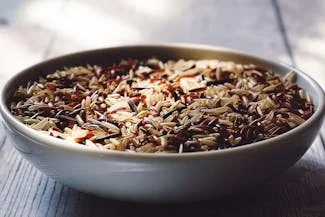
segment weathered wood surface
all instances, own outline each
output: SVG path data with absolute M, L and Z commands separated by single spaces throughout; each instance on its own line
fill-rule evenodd
M 125 43 L 148 42 L 178 42 L 201 43 L 224 46 L 245 51 L 269 58 L 278 59 L 299 66 L 316 78 L 325 86 L 324 61 L 325 29 L 322 21 L 325 17 L 325 2 L 321 0 L 310 2 L 306 0 L 295 1 L 259 0 L 204 1 L 190 0 L 174 1 L 170 0 L 148 1 L 141 0 L 131 1 L 100 1 L 72 0 L 44 1 L 32 0 L 26 1 L 15 0 L 0 3 L 0 58 L 3 66 L 0 72 L 0 85 L 12 74 L 29 65 L 50 57 L 73 51 L 107 46 Z M 3 128 L 1 128 L 0 139 L 0 216 L 153 216 L 185 215 L 191 216 L 325 216 L 325 154 L 321 137 L 316 140 L 312 147 L 298 163 L 283 174 L 266 183 L 248 191 L 232 195 L 212 201 L 190 204 L 156 205 L 122 202 L 100 198 L 79 192 L 52 180 L 35 169 L 16 152 L 5 138 Z

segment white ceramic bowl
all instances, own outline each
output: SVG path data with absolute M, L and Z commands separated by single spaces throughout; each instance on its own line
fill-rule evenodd
M 52 178 L 81 191 L 101 196 L 126 200 L 160 202 L 201 200 L 219 196 L 253 186 L 266 180 L 273 176 L 282 172 L 299 160 L 315 139 L 322 123 L 325 109 L 324 94 L 320 86 L 306 74 L 289 66 L 241 53 L 220 48 L 196 45 L 171 45 L 140 45 L 110 48 L 83 52 L 60 57 L 43 62 L 27 69 L 16 75 L 7 82 L 1 92 L 0 109 L 11 143 L 25 158 L 37 168 Z M 7 105 L 18 85 L 36 77 L 42 73 L 50 73 L 64 66 L 71 66 L 89 64 L 107 64 L 127 57 L 146 58 L 154 56 L 164 59 L 190 58 L 195 59 L 217 58 L 223 60 L 230 60 L 240 63 L 252 63 L 275 71 L 284 74 L 292 70 L 297 72 L 297 83 L 312 95 L 315 106 L 315 112 L 310 119 L 296 128 L 277 137 L 235 148 L 215 151 L 177 154 L 167 154 L 131 153 L 101 150 L 68 142 L 63 140 L 44 135 L 24 125 L 15 119 L 8 109 Z

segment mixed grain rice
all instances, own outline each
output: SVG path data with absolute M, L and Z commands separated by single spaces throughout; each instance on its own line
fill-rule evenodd
M 295 73 L 291 72 L 282 77 L 269 70 L 253 65 L 245 65 L 215 60 L 183 60 L 163 62 L 156 58 L 152 58 L 144 61 L 133 59 L 123 60 L 118 64 L 103 67 L 99 66 L 73 67 L 58 71 L 19 87 L 15 94 L 10 107 L 13 114 L 22 122 L 49 135 L 96 148 L 134 152 L 163 152 L 178 153 L 215 150 L 239 146 L 273 137 L 290 130 L 301 124 L 313 114 L 313 106 L 310 96 L 294 83 Z

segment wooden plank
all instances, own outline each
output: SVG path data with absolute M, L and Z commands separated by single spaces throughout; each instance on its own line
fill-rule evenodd
M 44 49 L 48 46 L 52 33 L 49 31 L 31 27 L 0 27 L 0 58 L 3 62 L 0 72 L 0 82 L 1 84 L 13 74 L 18 72 L 23 69 L 42 60 L 43 56 Z
M 23 1 L 24 0 L 13 0 L 9 1 L 3 1 L 1 2 L 0 13 L 0 17 L 2 25 L 8 25 L 14 18 L 16 16 L 17 10 Z
M 1 123 L 0 132 L 0 216 L 12 216 L 16 215 L 20 216 L 24 216 L 23 211 L 27 202 L 28 202 L 27 198 L 30 189 L 28 186 L 34 179 L 34 175 L 38 172 L 28 163 L 14 150 L 10 144 L 4 142 L 5 136 L 3 126 Z M 0 57 L 2 60 L 2 69 L 0 73 L 0 84 L 3 84 L 7 79 L 9 77 L 28 66 L 40 61 L 44 58 L 44 51 L 48 47 L 52 34 L 51 32 L 33 27 L 8 27 L 7 25 L 0 27 L 0 45 L 2 49 L 0 51 Z M 21 184 L 27 184 L 27 187 Z M 15 206 L 19 203 L 19 207 Z
M 2 1 L 0 9 L 0 16 L 3 23 L 17 26 L 40 27 L 43 29 L 50 30 L 45 26 L 40 25 L 46 20 L 48 22 L 55 22 L 55 19 L 58 19 L 61 11 L 63 10 L 67 0 L 41 1 L 43 0 L 11 0 L 9 1 Z
M 71 0 L 68 4 L 62 17 L 65 21 L 62 26 L 57 27 L 57 38 L 52 49 L 50 56 L 56 56 L 64 53 L 127 43 L 173 42 L 197 43 L 217 45 L 245 51 L 261 56 L 283 60 L 289 63 L 289 60 L 276 24 L 276 18 L 269 0 L 260 1 L 254 0 L 238 1 L 240 0 L 222 1 L 207 0 L 203 3 L 197 0 L 163 1 L 157 1 L 153 2 L 140 0 L 130 1 L 98 1 L 94 4 L 84 0 L 79 1 Z
M 325 2 L 322 0 L 317 0 L 310 2 L 303 0 L 298 0 L 293 4 L 291 1 L 281 0 L 279 2 L 283 16 L 283 20 L 287 33 L 290 45 L 294 53 L 294 58 L 297 66 L 306 72 L 314 78 L 325 88 L 325 75 L 324 71 L 325 53 L 324 54 L 325 46 L 325 27 L 324 23 L 325 15 Z
M 2 61 L 2 67 L 0 73 L 0 85 L 2 85 L 8 78 L 14 74 L 30 65 L 34 64 L 39 61 L 43 59 L 43 52 L 48 45 L 49 41 L 51 37 L 51 33 L 47 31 L 42 30 L 31 27 L 9 27 L 5 26 L 0 26 L 0 47 L 2 48 L 0 51 L 0 57 Z M 12 170 L 12 166 L 17 164 L 9 164 L 9 160 L 17 160 L 17 162 L 20 162 L 19 158 L 16 154 L 12 154 L 11 146 L 2 148 L 4 143 L 5 135 L 3 130 L 3 126 L 4 125 L 0 124 L 0 163 L 0 186 L 3 186 L 5 182 L 3 178 L 7 172 Z M 8 157 L 8 153 L 10 157 Z
M 325 16 L 325 2 L 320 0 L 313 1 L 311 5 L 308 1 L 301 0 L 295 1 L 294 5 L 284 0 L 279 0 L 278 4 L 283 18 L 283 25 L 286 31 L 288 45 L 292 49 L 294 61 L 299 69 L 300 68 L 312 77 L 325 89 L 325 68 L 324 64 L 325 56 L 324 52 L 325 46 L 325 29 L 323 23 Z M 325 189 L 324 182 L 324 162 L 325 126 L 324 124 L 320 132 L 320 141 L 319 143 L 324 145 L 313 146 L 305 157 L 307 161 L 317 162 L 320 166 L 311 165 L 305 162 L 305 172 L 310 173 L 309 178 L 303 181 L 310 180 L 304 190 L 308 192 L 309 187 L 318 190 L 305 196 L 310 200 L 306 200 L 309 204 L 308 209 L 315 214 L 325 212 L 325 200 L 323 197 Z M 303 165 L 302 161 L 299 165 Z M 315 199 L 311 199 L 312 196 Z

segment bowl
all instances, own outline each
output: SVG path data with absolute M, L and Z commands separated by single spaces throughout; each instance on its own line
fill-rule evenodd
M 122 200 L 148 202 L 172 202 L 206 200 L 249 188 L 265 181 L 274 176 L 283 172 L 301 158 L 315 139 L 321 126 L 325 109 L 324 93 L 321 87 L 312 79 L 302 71 L 276 61 L 271 61 L 243 53 L 222 48 L 198 45 L 174 44 L 157 44 L 153 45 L 139 45 L 115 47 L 76 53 L 51 59 L 30 67 L 12 77 L 1 90 L 0 109 L 9 139 L 14 147 L 19 151 L 21 155 L 42 172 L 56 180 L 75 189 L 100 196 Z M 9 111 L 8 105 L 17 87 L 31 79 L 35 79 L 41 74 L 50 73 L 65 66 L 71 66 L 91 64 L 109 64 L 124 58 L 148 58 L 153 56 L 159 57 L 164 60 L 171 59 L 212 59 L 229 60 L 244 64 L 252 63 L 275 71 L 281 74 L 294 70 L 297 74 L 297 83 L 311 95 L 315 105 L 315 112 L 306 122 L 292 130 L 273 138 L 242 146 L 228 149 L 205 152 L 174 154 L 168 154 L 132 153 L 116 151 L 107 151 L 72 143 L 67 141 L 44 135 L 19 122 Z

